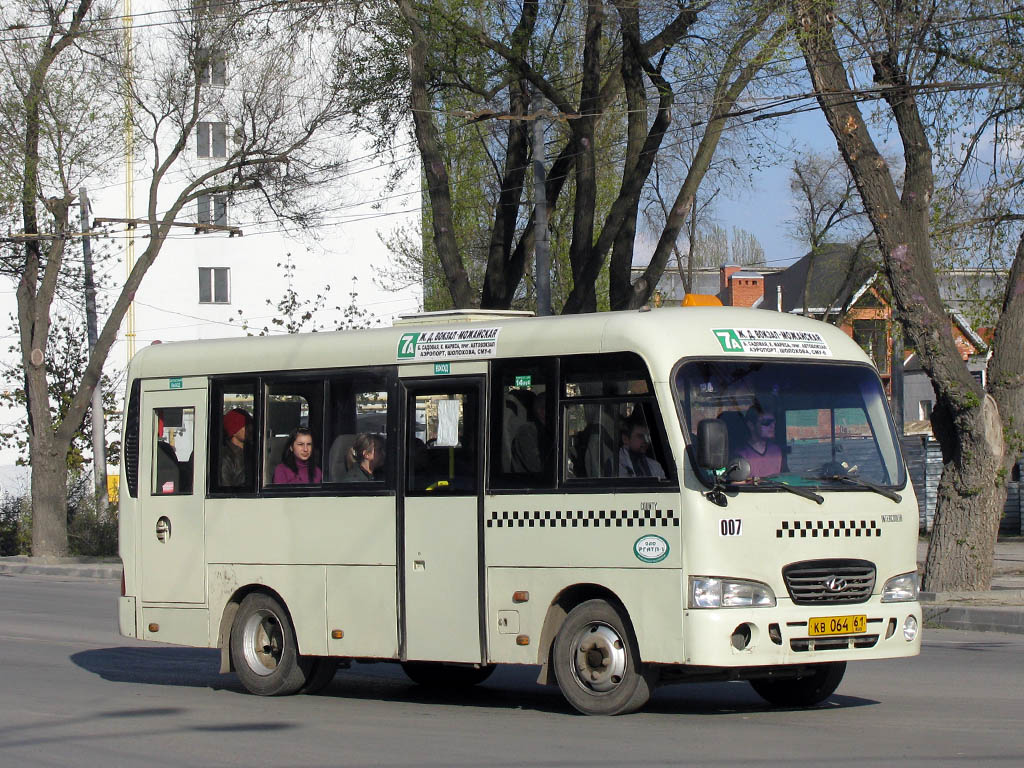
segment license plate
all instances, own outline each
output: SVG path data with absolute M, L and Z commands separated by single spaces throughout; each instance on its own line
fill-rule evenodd
M 821 618 L 811 618 L 808 623 L 809 636 L 828 636 L 866 633 L 866 615 L 846 615 Z

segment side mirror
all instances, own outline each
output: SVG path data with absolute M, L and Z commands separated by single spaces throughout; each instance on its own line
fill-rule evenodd
M 703 469 L 716 470 L 726 467 L 728 462 L 728 431 L 724 422 L 717 419 L 704 419 L 699 422 L 697 428 L 697 463 Z
M 726 478 L 727 482 L 738 483 L 745 481 L 751 476 L 751 468 L 749 462 L 744 458 L 738 456 L 728 468 L 726 472 Z

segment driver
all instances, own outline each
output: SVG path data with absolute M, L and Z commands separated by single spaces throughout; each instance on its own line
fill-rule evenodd
M 736 455 L 747 460 L 750 466 L 750 476 L 755 478 L 776 475 L 782 470 L 782 455 L 780 446 L 775 440 L 775 429 L 776 419 L 774 414 L 763 407 L 756 399 L 744 416 L 748 437 L 744 445 L 738 450 Z

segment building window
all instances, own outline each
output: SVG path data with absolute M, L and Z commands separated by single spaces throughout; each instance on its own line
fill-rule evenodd
M 921 400 L 919 403 L 919 420 L 928 420 L 931 418 L 933 407 L 933 402 L 930 400 Z
M 229 285 L 229 268 L 223 267 L 216 268 L 199 268 L 199 303 L 229 303 L 230 298 Z
M 201 195 L 197 200 L 197 221 L 201 224 L 210 224 L 220 226 L 227 226 L 227 195 L 223 194 L 218 194 L 214 195 Z
M 226 158 L 226 124 L 222 122 L 198 122 L 197 127 L 197 156 L 203 158 L 211 157 L 216 158 Z
M 226 62 L 222 53 L 212 49 L 199 49 L 197 57 L 198 82 L 202 85 L 226 86 Z

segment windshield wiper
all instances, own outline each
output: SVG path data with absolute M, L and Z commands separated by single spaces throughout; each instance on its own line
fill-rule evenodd
M 897 503 L 902 501 L 901 495 L 889 489 L 872 482 L 859 477 L 841 474 L 834 474 L 821 477 L 822 480 L 826 480 L 842 482 L 855 485 L 866 488 L 886 497 Z
M 794 494 L 813 501 L 820 505 L 824 503 L 824 497 L 810 490 L 800 487 L 791 485 L 782 481 L 776 480 L 761 480 L 759 479 L 752 482 L 753 487 L 759 487 L 780 488 Z

